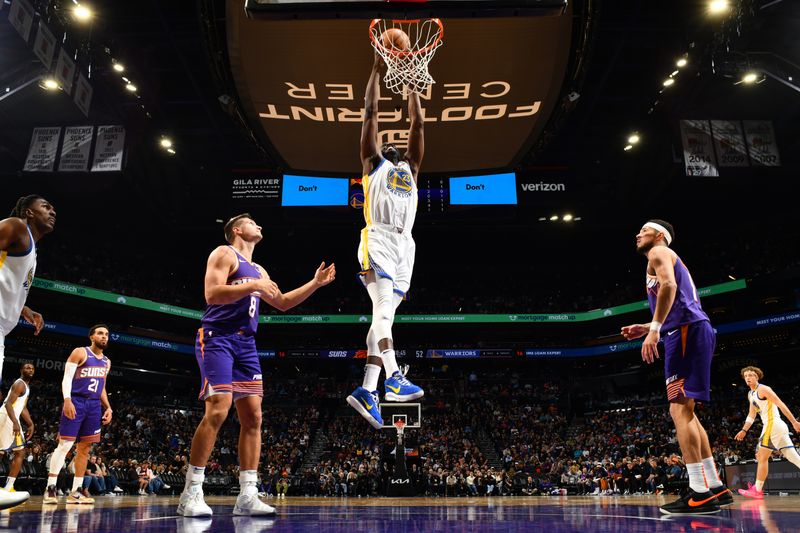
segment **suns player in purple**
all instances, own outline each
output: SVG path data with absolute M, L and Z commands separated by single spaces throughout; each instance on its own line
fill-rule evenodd
M 205 414 L 194 435 L 186 481 L 177 512 L 184 516 L 211 516 L 212 510 L 204 501 L 202 489 L 205 469 L 219 430 L 227 417 L 231 406 L 235 404 L 241 428 L 238 446 L 241 490 L 233 511 L 237 515 L 272 515 L 276 510 L 258 499 L 257 470 L 261 447 L 261 409 L 263 392 L 262 373 L 255 342 L 260 299 L 282 312 L 303 302 L 320 287 L 328 284 L 335 279 L 335 266 L 321 263 L 311 280 L 290 292 L 282 293 L 263 268 L 252 261 L 254 248 L 262 238 L 261 229 L 248 213 L 231 218 L 224 227 L 225 240 L 230 244 L 217 247 L 208 258 L 205 280 L 205 297 L 207 304 L 197 336 L 196 355 L 201 373 L 201 398 L 205 403 Z
M 90 346 L 77 348 L 73 350 L 66 363 L 62 383 L 62 392 L 64 401 L 59 430 L 58 444 L 51 457 L 46 494 L 43 500 L 44 504 L 58 504 L 56 485 L 58 475 L 64 464 L 66 455 L 77 441 L 77 448 L 74 460 L 75 472 L 72 489 L 67 498 L 67 504 L 87 504 L 95 502 L 83 485 L 83 479 L 92 445 L 100 441 L 102 425 L 111 423 L 112 411 L 106 391 L 106 379 L 110 371 L 110 361 L 103 353 L 108 344 L 109 330 L 105 324 L 98 324 L 89 329 Z
M 674 239 L 674 228 L 667 221 L 652 219 L 643 225 L 636 237 L 637 251 L 647 257 L 646 290 L 653 318 L 649 324 L 636 324 L 623 327 L 621 333 L 628 340 L 646 336 L 641 351 L 644 362 L 651 363 L 659 357 L 658 344 L 663 337 L 664 345 L 665 378 L 667 397 L 678 440 L 688 472 L 690 490 L 678 500 L 661 506 L 661 512 L 667 514 L 703 514 L 719 512 L 720 506 L 734 502 L 730 490 L 720 481 L 707 434 L 694 412 L 695 401 L 710 401 L 710 372 L 716 337 L 707 315 L 702 309 L 695 285 L 687 268 L 675 252 L 669 247 Z

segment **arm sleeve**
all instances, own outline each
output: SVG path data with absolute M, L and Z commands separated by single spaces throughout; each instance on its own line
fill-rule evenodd
M 77 363 L 69 362 L 65 363 L 64 377 L 62 383 L 62 392 L 64 399 L 71 398 L 71 389 L 74 376 L 78 367 Z

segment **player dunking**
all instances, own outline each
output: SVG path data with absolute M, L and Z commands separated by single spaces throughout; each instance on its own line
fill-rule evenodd
M 263 268 L 252 262 L 254 248 L 262 238 L 261 229 L 248 213 L 230 219 L 224 226 L 225 239 L 230 244 L 217 247 L 209 256 L 205 277 L 205 296 L 207 304 L 197 336 L 196 355 L 201 373 L 201 398 L 205 403 L 205 414 L 193 437 L 185 487 L 181 495 L 177 513 L 184 516 L 211 516 L 212 510 L 204 501 L 202 487 L 206 466 L 220 428 L 227 417 L 231 406 L 235 404 L 240 424 L 238 452 L 239 456 L 241 490 L 233 511 L 237 515 L 273 515 L 276 510 L 258 499 L 257 470 L 261 448 L 261 408 L 263 392 L 262 374 L 254 337 L 258 323 L 259 299 L 284 312 L 303 302 L 320 287 L 335 280 L 335 266 L 321 263 L 312 280 L 289 292 L 283 294 Z
M 667 398 L 670 403 L 670 414 L 676 427 L 677 437 L 689 475 L 689 491 L 676 501 L 661 506 L 661 512 L 667 514 L 703 514 L 719 512 L 720 506 L 734 502 L 730 492 L 719 479 L 707 434 L 694 412 L 695 400 L 710 401 L 710 371 L 716 337 L 707 315 L 702 309 L 694 283 L 688 270 L 674 251 L 668 248 L 674 239 L 674 228 L 664 220 L 652 219 L 643 225 L 636 237 L 637 251 L 648 259 L 646 278 L 647 294 L 653 318 L 649 324 L 637 324 L 623 327 L 621 333 L 627 340 L 646 336 L 641 349 L 644 362 L 653 363 L 658 356 L 658 343 L 664 330 L 665 370 Z
M 87 489 L 83 487 L 83 479 L 87 465 L 91 446 L 101 440 L 101 426 L 111 423 L 112 411 L 106 391 L 106 380 L 110 370 L 111 361 L 103 354 L 109 339 L 109 330 L 105 324 L 98 324 L 91 327 L 88 335 L 92 345 L 88 347 L 75 348 L 71 353 L 65 365 L 62 390 L 64 400 L 59 429 L 58 444 L 51 457 L 46 494 L 43 500 L 44 504 L 58 504 L 58 499 L 56 486 L 58 475 L 73 444 L 77 441 L 77 448 L 74 460 L 74 477 L 72 489 L 67 498 L 67 504 L 89 504 L 94 502 Z
M 372 302 L 372 322 L 367 337 L 367 360 L 363 384 L 347 397 L 347 402 L 375 428 L 380 429 L 383 423 L 379 408 L 379 398 L 377 386 L 382 366 L 385 370 L 385 399 L 391 401 L 409 401 L 422 397 L 425 391 L 412 383 L 400 372 L 395 355 L 392 333 L 392 327 L 396 310 L 409 289 L 415 256 L 415 243 L 411 234 L 415 218 L 418 199 L 416 180 L 424 152 L 423 118 L 419 95 L 413 92 L 408 94 L 408 110 L 410 121 L 407 150 L 402 157 L 394 144 L 388 143 L 377 146 L 379 90 L 382 62 L 377 54 L 366 89 L 365 102 L 365 114 L 361 132 L 360 151 L 363 173 L 364 204 L 363 209 L 366 225 L 361 234 L 358 256 L 361 267 L 361 277 Z
M 787 425 L 780 417 L 780 412 L 784 413 L 795 431 L 800 432 L 800 423 L 795 418 L 789 409 L 773 390 L 769 387 L 760 383 L 764 374 L 760 368 L 749 366 L 742 369 L 741 374 L 750 389 L 748 393 L 749 412 L 743 428 L 733 437 L 739 441 L 743 440 L 754 421 L 756 413 L 760 414 L 763 427 L 757 446 L 756 453 L 758 464 L 756 476 L 756 484 L 748 486 L 748 489 L 739 489 L 739 494 L 756 499 L 763 499 L 763 487 L 768 475 L 770 457 L 773 451 L 779 451 L 788 460 L 800 469 L 800 457 L 791 439 L 791 434 Z
M 44 326 L 43 316 L 24 305 L 32 285 L 36 268 L 36 243 L 45 235 L 53 231 L 55 225 L 56 215 L 54 207 L 42 197 L 34 194 L 19 198 L 9 218 L 0 221 L 0 378 L 4 359 L 4 339 L 14 328 L 21 317 L 35 327 L 34 335 L 38 335 Z M 29 494 L 25 492 L 15 493 L 0 491 L 0 509 L 5 509 L 19 504 L 29 499 Z
M 15 492 L 14 484 L 22 466 L 26 444 L 32 436 L 34 431 L 34 424 L 27 409 L 27 403 L 30 391 L 30 381 L 36 371 L 33 363 L 23 363 L 20 368 L 21 376 L 13 383 L 0 412 L 0 450 L 13 451 L 13 459 L 10 467 L 6 485 L 0 491 Z M 23 434 L 20 421 L 24 422 L 27 427 L 27 432 Z

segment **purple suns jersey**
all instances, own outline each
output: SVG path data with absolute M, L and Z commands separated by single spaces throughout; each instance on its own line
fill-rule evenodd
M 85 347 L 87 358 L 77 369 L 73 378 L 72 389 L 72 395 L 95 400 L 99 400 L 105 387 L 106 377 L 109 370 L 109 360 L 105 355 L 100 358 L 96 357 L 89 347 Z
M 683 325 L 710 319 L 703 310 L 692 278 L 688 270 L 677 255 L 674 267 L 674 273 L 677 286 L 677 290 L 673 304 L 662 326 L 662 331 L 671 331 Z M 659 284 L 656 277 L 647 274 L 647 295 L 651 312 L 655 313 L 656 302 L 659 288 Z
M 241 332 L 247 335 L 254 335 L 257 329 L 260 298 L 258 292 L 254 292 L 231 304 L 208 304 L 201 321 L 203 329 L 218 330 L 224 333 L 234 333 Z M 227 285 L 239 285 L 263 278 L 261 272 L 255 265 L 248 261 L 232 247 L 230 248 L 235 252 L 238 262 L 238 269 L 227 278 Z

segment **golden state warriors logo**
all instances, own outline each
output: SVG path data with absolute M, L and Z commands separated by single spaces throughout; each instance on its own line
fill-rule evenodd
M 410 173 L 401 167 L 392 167 L 387 174 L 386 183 L 387 188 L 391 193 L 404 198 L 411 196 L 413 187 L 413 179 Z
M 23 288 L 25 291 L 29 291 L 30 287 L 32 286 L 34 275 L 34 270 L 32 267 L 28 272 L 25 280 L 23 283 Z

